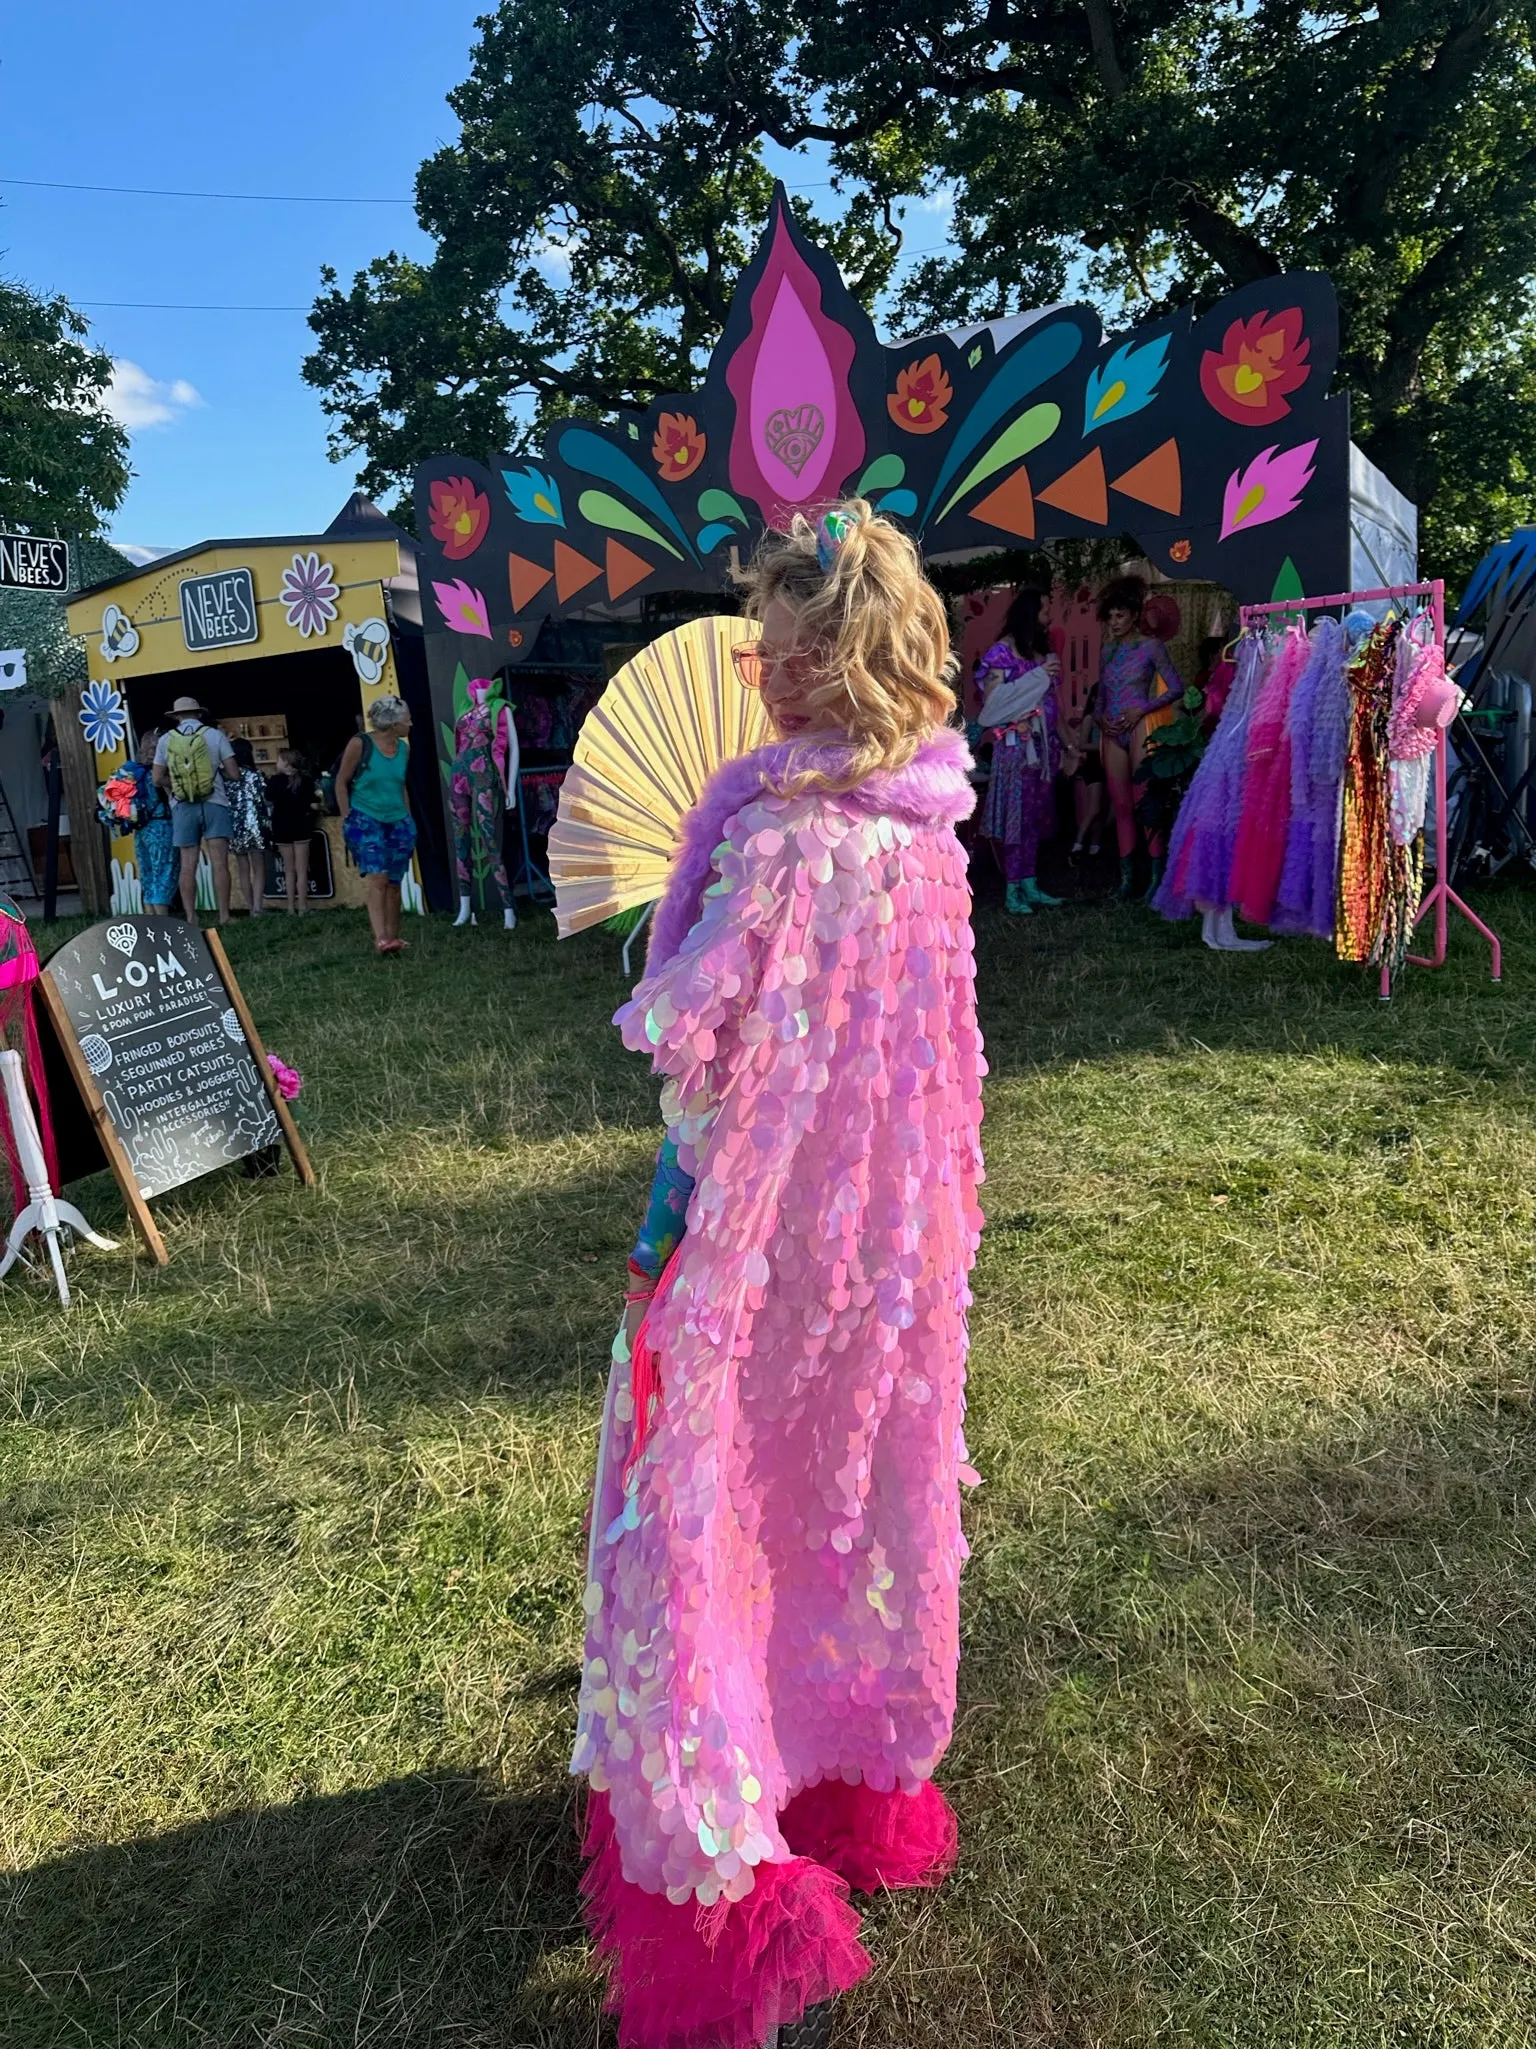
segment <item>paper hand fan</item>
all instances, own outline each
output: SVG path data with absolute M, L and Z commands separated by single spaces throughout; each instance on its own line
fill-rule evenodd
M 556 891 L 556 918 L 562 938 L 615 915 L 653 902 L 664 893 L 683 819 L 719 765 L 773 738 L 759 693 L 742 685 L 733 668 L 731 648 L 758 635 L 756 627 L 741 619 L 712 615 L 689 622 L 654 641 L 620 669 L 582 725 L 548 841 L 548 869 Z

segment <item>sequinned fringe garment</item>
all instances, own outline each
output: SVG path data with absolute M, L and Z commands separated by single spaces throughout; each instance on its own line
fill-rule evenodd
M 842 762 L 843 750 L 774 745 L 720 770 L 692 817 L 655 927 L 645 981 L 616 1017 L 627 1045 L 651 1052 L 680 1166 L 695 1179 L 686 1230 L 648 1316 L 661 1389 L 638 1455 L 630 1363 L 620 1338 L 606 1406 L 592 1521 L 584 1670 L 573 1769 L 590 1780 L 585 1894 L 626 2049 L 747 2049 L 869 1970 L 847 1889 L 936 1882 L 955 1858 L 955 1821 L 931 1777 L 951 1738 L 958 1650 L 959 1485 L 974 1481 L 961 1432 L 970 1271 L 979 1237 L 981 1053 L 965 858 L 952 828 L 974 805 L 963 741 L 939 730 L 908 767 L 836 795 L 775 793 L 796 764 Z
M 1394 895 L 1406 877 L 1394 874 L 1394 850 L 1390 829 L 1389 731 L 1398 628 L 1394 620 L 1373 631 L 1348 669 L 1352 706 L 1343 788 L 1335 933 L 1336 954 L 1342 961 L 1380 961 L 1384 947 L 1395 949 L 1399 936 L 1405 952 L 1407 937 L 1387 930 Z

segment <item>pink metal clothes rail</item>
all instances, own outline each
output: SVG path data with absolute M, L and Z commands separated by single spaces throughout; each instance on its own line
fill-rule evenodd
M 1453 907 L 1488 941 L 1491 955 L 1491 978 L 1496 983 L 1502 980 L 1502 952 L 1500 939 L 1452 890 L 1449 879 L 1447 792 L 1448 728 L 1440 729 L 1435 750 L 1436 847 L 1436 882 L 1421 904 L 1415 925 L 1434 910 L 1434 952 L 1425 956 L 1408 956 L 1410 964 L 1433 968 L 1443 966 L 1448 952 L 1448 912 Z M 1445 648 L 1445 600 L 1443 579 L 1426 582 L 1241 606 L 1239 623 L 1245 631 L 1265 618 L 1307 610 L 1332 610 L 1380 601 L 1419 598 L 1430 599 L 1436 645 Z M 1392 984 L 1391 970 L 1384 962 L 1381 972 L 1380 1000 L 1390 1001 Z

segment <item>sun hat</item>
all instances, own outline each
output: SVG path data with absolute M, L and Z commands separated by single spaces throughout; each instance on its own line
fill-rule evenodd
M 185 695 L 176 699 L 171 707 L 172 715 L 177 716 L 194 713 L 206 716 L 206 708 L 197 697 Z

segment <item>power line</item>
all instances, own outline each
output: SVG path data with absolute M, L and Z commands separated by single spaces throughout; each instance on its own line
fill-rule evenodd
M 199 303 L 94 301 L 81 299 L 71 302 L 85 308 L 124 310 L 156 310 L 186 312 L 231 313 L 307 313 L 313 309 L 310 304 L 203 304 Z
M 200 191 L 164 188 L 141 188 L 5 177 L 0 175 L 0 185 L 44 189 L 137 196 L 171 197 L 197 200 L 295 204 L 380 206 L 412 206 L 414 201 L 402 198 L 375 198 L 329 195 L 263 194 Z

